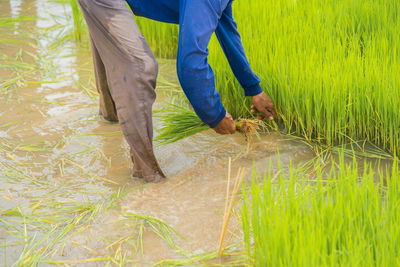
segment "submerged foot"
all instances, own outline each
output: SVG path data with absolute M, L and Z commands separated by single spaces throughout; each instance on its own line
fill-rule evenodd
M 133 152 L 131 148 L 130 151 L 130 156 L 133 163 L 133 167 L 132 176 L 134 178 L 138 178 L 142 179 L 147 183 L 157 183 L 167 179 L 154 157 L 154 164 L 148 164 L 140 158 L 139 157 L 137 162 L 135 162 L 135 157 Z
M 142 179 L 147 183 L 158 183 L 166 179 L 166 177 L 165 176 L 158 173 L 158 172 L 152 174 L 148 174 L 146 175 L 142 173 L 144 172 L 137 170 L 133 170 L 132 175 L 133 178 L 138 178 Z

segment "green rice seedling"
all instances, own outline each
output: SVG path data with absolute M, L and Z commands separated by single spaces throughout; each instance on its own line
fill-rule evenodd
M 292 168 L 286 173 L 280 172 L 276 175 L 265 173 L 263 177 L 253 174 L 253 181 L 248 190 L 243 190 L 242 222 L 244 241 L 248 264 L 252 266 L 398 266 L 400 247 L 398 225 L 400 210 L 399 186 L 400 174 L 397 160 L 393 162 L 393 167 L 386 177 L 381 173 L 376 173 L 367 165 L 361 174 L 356 162 L 345 164 L 342 158 L 337 168 L 333 168 L 329 171 L 317 170 L 316 176 L 311 177 Z
M 230 245 L 225 248 L 224 255 L 229 256 L 222 261 L 221 263 L 221 259 L 218 259 L 218 251 L 216 250 L 209 251 L 202 253 L 197 254 L 193 254 L 182 251 L 178 251 L 178 253 L 182 254 L 185 258 L 177 259 L 168 259 L 162 260 L 154 264 L 153 266 L 226 266 L 245 266 L 246 263 L 242 253 L 237 245 Z
M 52 259 L 40 260 L 44 263 L 60 264 L 79 263 L 100 262 L 113 263 L 120 266 L 124 266 L 123 263 L 127 264 L 135 262 L 134 258 L 137 254 L 139 252 L 143 253 L 143 233 L 145 229 L 149 229 L 152 231 L 165 241 L 172 247 L 176 249 L 179 249 L 177 245 L 172 241 L 173 236 L 180 236 L 173 228 L 163 221 L 157 218 L 151 216 L 135 214 L 130 212 L 124 212 L 119 215 L 123 218 L 113 223 L 115 224 L 115 229 L 122 230 L 126 230 L 130 233 L 119 237 L 116 241 L 105 240 L 109 245 L 105 247 L 107 255 L 96 253 L 93 254 L 101 257 L 73 260 L 50 260 Z M 95 251 L 89 247 L 81 245 L 83 247 L 87 249 L 93 253 Z
M 48 142 L 44 141 L 42 141 L 35 143 L 31 144 L 27 144 L 21 145 L 16 148 L 17 151 L 21 151 L 36 152 L 50 151 L 53 147 Z
M 55 226 L 43 236 L 36 241 L 36 235 L 29 239 L 26 232 L 25 240 L 29 240 L 25 245 L 19 258 L 15 264 L 15 266 L 37 266 L 41 262 L 41 258 L 45 256 L 49 253 L 56 243 L 57 243 L 78 225 L 83 218 L 88 214 L 84 212 L 80 214 L 69 222 L 57 233 L 59 227 Z M 48 244 L 44 245 L 47 240 Z M 36 249 L 39 247 L 41 249 Z
M 98 92 L 94 90 L 89 88 L 88 86 L 84 84 L 80 81 L 79 80 L 75 80 L 75 82 L 79 87 L 83 89 L 86 94 L 92 99 L 97 99 L 95 98 L 99 96 Z
M 0 27 L 8 28 L 12 28 L 15 27 L 16 24 L 23 22 L 34 21 L 38 19 L 38 17 L 30 16 L 18 15 L 20 16 L 8 17 L 1 17 L 0 20 Z
M 198 133 L 210 128 L 207 124 L 203 123 L 196 114 L 196 113 L 188 109 L 171 104 L 169 108 L 157 112 L 156 115 L 159 119 L 161 126 L 160 133 L 154 140 L 163 145 L 175 142 Z M 264 124 L 259 120 L 239 119 L 235 121 L 236 128 L 239 132 L 243 133 L 248 141 L 252 141 L 254 135 L 259 127 L 265 128 Z
M 161 131 L 159 135 L 155 137 L 155 141 L 161 144 L 166 144 L 175 142 L 184 138 L 200 132 L 209 128 L 209 126 L 203 123 L 193 111 L 173 105 L 172 105 L 167 109 L 163 110 L 155 114 L 159 119 L 161 123 Z
M 119 223 L 124 224 L 132 229 L 139 229 L 137 236 L 136 234 L 137 239 L 137 243 L 136 248 L 140 248 L 143 253 L 143 246 L 142 237 L 144 228 L 146 227 L 150 229 L 157 235 L 162 239 L 168 243 L 172 248 L 176 249 L 180 249 L 173 240 L 173 236 L 178 236 L 183 237 L 177 231 L 161 219 L 156 218 L 152 216 L 137 214 L 130 212 L 125 212 L 121 214 L 124 218 Z M 136 227 L 132 227 L 133 223 Z
M 165 58 L 175 58 L 177 54 L 178 34 L 179 29 L 177 25 L 169 24 L 164 24 L 160 22 L 154 21 L 144 18 L 136 17 L 137 24 L 144 36 L 146 40 L 149 44 L 152 50 L 158 57 Z
M 86 32 L 86 25 L 84 21 L 83 16 L 81 13 L 76 0 L 70 0 L 70 4 L 72 11 L 72 15 L 74 23 L 74 28 L 73 35 L 75 39 L 76 40 L 81 41 L 83 37 L 83 36 Z
M 17 236 L 23 240 L 23 247 L 19 259 L 15 262 L 15 266 L 36 266 L 40 263 L 56 263 L 56 261 L 46 260 L 51 258 L 56 250 L 59 249 L 61 243 L 66 237 L 74 232 L 81 231 L 91 226 L 95 219 L 106 211 L 115 206 L 117 201 L 127 193 L 119 189 L 117 193 L 109 195 L 109 199 L 105 199 L 95 202 L 87 201 L 82 203 L 66 201 L 50 201 L 40 198 L 40 202 L 34 204 L 28 207 L 17 207 L 0 212 L 0 214 L 5 218 L 0 220 L 0 231 L 3 228 L 12 230 L 18 234 Z M 102 261 L 112 261 L 110 258 L 100 260 Z M 99 258 L 95 261 L 100 261 Z M 88 259 L 87 262 L 92 262 Z

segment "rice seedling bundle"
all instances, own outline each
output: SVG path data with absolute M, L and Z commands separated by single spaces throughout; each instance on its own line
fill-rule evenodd
M 201 121 L 194 111 L 174 105 L 170 105 L 169 108 L 161 110 L 156 113 L 156 117 L 159 117 L 161 127 L 160 134 L 153 139 L 160 144 L 169 144 L 190 136 L 201 132 L 209 128 L 209 126 Z M 234 121 L 237 131 L 243 134 L 250 143 L 253 141 L 254 136 L 259 128 L 265 128 L 265 124 L 261 120 L 242 119 L 238 119 Z
M 253 182 L 248 191 L 243 193 L 242 222 L 246 253 L 250 266 L 397 266 L 400 253 L 400 234 L 398 230 L 398 222 L 400 218 L 400 189 L 399 185 L 400 177 L 398 162 L 394 163 L 391 173 L 386 177 L 381 174 L 377 175 L 367 166 L 361 175 L 355 162 L 347 166 L 342 162 L 336 170 L 332 169 L 327 175 L 319 174 L 311 181 L 308 175 L 297 172 L 292 168 L 288 174 L 281 173 L 276 177 L 270 174 L 265 174 L 262 180 L 254 174 Z
M 261 77 L 263 90 L 274 99 L 279 116 L 277 121 L 290 133 L 302 136 L 308 139 L 331 145 L 353 140 L 368 140 L 391 152 L 400 152 L 400 117 L 398 116 L 400 103 L 400 57 L 400 2 L 396 0 L 357 0 L 353 1 L 339 0 L 311 0 L 307 1 L 279 0 L 243 0 L 234 2 L 234 17 L 237 22 L 248 57 L 254 71 Z M 214 37 L 209 46 L 210 53 L 209 60 L 216 74 L 216 83 L 224 105 L 234 118 L 251 118 L 248 108 L 249 99 L 245 99 L 243 92 L 233 75 L 216 39 Z M 177 42 L 177 29 L 165 24 L 161 24 L 140 18 L 139 23 L 145 36 L 153 47 L 166 43 L 165 50 L 170 51 L 170 44 Z M 158 53 L 170 57 L 175 52 Z

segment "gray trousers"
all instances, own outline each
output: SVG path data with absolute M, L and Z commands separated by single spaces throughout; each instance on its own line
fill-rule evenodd
M 132 13 L 127 6 L 125 0 L 78 0 L 79 5 L 88 26 L 91 41 L 96 81 L 96 85 L 100 96 L 100 114 L 106 119 L 112 121 L 119 121 L 124 135 L 131 149 L 131 155 L 134 166 L 133 176 L 143 178 L 147 182 L 157 182 L 166 178 L 158 164 L 153 151 L 152 140 L 153 135 L 152 114 L 152 106 L 156 98 L 155 89 L 158 70 L 158 64 L 151 50 L 136 24 Z

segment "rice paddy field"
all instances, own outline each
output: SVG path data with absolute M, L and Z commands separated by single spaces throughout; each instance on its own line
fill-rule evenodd
M 128 148 L 118 124 L 109 123 L 98 116 L 98 95 L 96 91 L 86 26 L 75 0 L 0 0 L 0 266 L 400 266 L 400 233 L 398 224 L 400 211 L 400 174 L 398 158 L 400 137 L 399 107 L 400 103 L 400 50 L 400 2 L 392 0 L 325 0 L 235 0 L 234 15 L 253 70 L 260 76 L 263 89 L 274 101 L 279 116 L 250 140 L 241 135 L 219 136 L 203 125 L 200 133 L 169 143 L 156 138 L 158 134 L 167 131 L 172 137 L 178 129 L 189 132 L 197 123 L 177 79 L 174 67 L 179 27 L 137 18 L 139 26 L 159 60 L 160 66 L 154 115 L 156 132 L 155 153 L 169 179 L 159 184 L 145 184 L 130 176 L 132 166 Z M 226 109 L 236 118 L 254 119 L 249 110 L 250 103 L 232 74 L 217 40 L 214 36 L 209 46 L 209 61 L 215 72 L 217 86 Z

